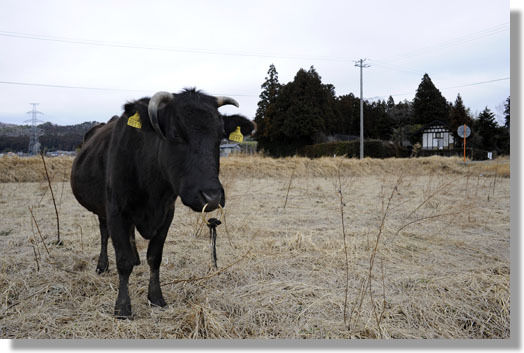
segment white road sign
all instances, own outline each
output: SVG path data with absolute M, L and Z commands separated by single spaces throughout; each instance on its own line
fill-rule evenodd
M 467 139 L 471 134 L 471 129 L 466 125 L 460 125 L 457 130 L 457 134 L 462 138 L 466 137 Z M 464 126 L 466 127 L 465 132 L 465 137 L 464 134 Z

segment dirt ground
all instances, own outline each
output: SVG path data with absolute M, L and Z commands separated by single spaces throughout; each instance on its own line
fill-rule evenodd
M 208 228 L 199 224 L 201 217 L 177 201 L 175 215 L 165 246 L 161 272 L 163 294 L 169 305 L 165 308 L 149 307 L 147 299 L 149 269 L 145 260 L 147 241 L 137 234 L 137 245 L 142 263 L 133 270 L 129 285 L 134 320 L 119 320 L 112 317 L 118 284 L 112 246 L 109 251 L 110 271 L 99 276 L 95 271 L 100 242 L 97 218 L 80 206 L 73 197 L 68 181 L 59 181 L 63 171 L 56 172 L 52 184 L 58 207 L 62 245 L 56 245 L 57 231 L 55 212 L 46 181 L 0 183 L 0 338 L 508 338 L 510 334 L 510 197 L 509 160 L 505 161 L 508 172 L 504 177 L 479 168 L 464 169 L 456 159 L 420 159 L 416 167 L 408 162 L 352 161 L 343 168 L 326 167 L 328 162 L 299 159 L 268 160 L 259 157 L 226 166 L 221 177 L 227 196 L 225 213 L 213 212 L 205 217 L 220 217 L 224 223 L 217 228 L 218 271 L 212 267 Z

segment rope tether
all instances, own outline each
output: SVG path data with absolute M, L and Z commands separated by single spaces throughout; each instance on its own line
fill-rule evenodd
M 217 268 L 216 244 L 216 239 L 217 235 L 216 231 L 216 227 L 221 224 L 221 221 L 215 218 L 210 218 L 207 222 L 207 226 L 209 227 L 210 231 L 210 235 L 212 252 L 212 256 L 214 264 L 214 267 Z

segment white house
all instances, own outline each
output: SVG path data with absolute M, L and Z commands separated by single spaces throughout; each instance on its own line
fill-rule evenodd
M 452 131 L 448 128 L 446 124 L 440 121 L 433 121 L 427 125 L 423 128 L 422 141 L 422 150 L 445 150 L 454 148 L 454 137 Z

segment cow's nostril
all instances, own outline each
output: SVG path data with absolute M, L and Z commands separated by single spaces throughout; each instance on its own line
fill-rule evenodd
M 202 195 L 205 201 L 208 205 L 207 209 L 216 209 L 218 206 L 221 199 L 222 194 L 220 190 L 216 191 L 208 191 L 206 192 L 202 191 Z

